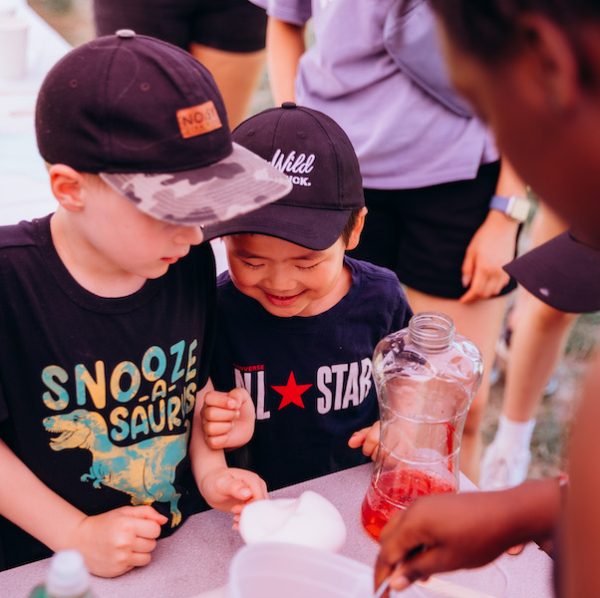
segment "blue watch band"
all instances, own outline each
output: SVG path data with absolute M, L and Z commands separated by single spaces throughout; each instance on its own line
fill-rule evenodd
M 494 209 L 499 211 L 516 221 L 522 223 L 526 221 L 530 212 L 531 205 L 529 200 L 524 197 L 513 196 L 509 197 L 498 195 L 494 195 L 491 200 L 489 205 L 489 209 Z
M 494 209 L 506 214 L 508 213 L 508 210 L 510 199 L 511 198 L 499 195 L 494 195 L 491 200 L 489 205 L 489 209 Z

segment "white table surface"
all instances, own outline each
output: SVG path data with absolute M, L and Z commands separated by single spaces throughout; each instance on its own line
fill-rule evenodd
M 151 564 L 114 579 L 93 578 L 93 588 L 96 598 L 136 598 L 141 595 L 161 598 L 191 598 L 226 585 L 229 565 L 232 557 L 243 544 L 239 534 L 231 528 L 231 516 L 212 510 L 192 516 L 173 536 L 159 541 Z M 552 560 L 534 544 L 529 544 L 520 556 L 503 555 L 496 562 L 483 568 L 444 575 L 439 578 L 467 588 L 475 589 L 497 598 L 552 598 Z M 378 545 L 364 532 L 360 520 L 360 506 L 370 480 L 372 465 L 368 464 L 316 479 L 272 493 L 272 497 L 297 497 L 306 489 L 318 492 L 332 502 L 339 510 L 347 526 L 347 540 L 339 553 L 372 567 L 376 557 Z M 48 565 L 47 560 L 0 572 L 0 596 L 8 598 L 25 597 L 32 587 L 44 578 Z M 412 591 L 399 594 L 404 598 L 427 598 L 441 595 L 422 588 L 417 588 Z M 461 483 L 463 489 L 475 488 L 463 477 Z M 222 591 L 211 592 L 211 598 L 222 596 Z

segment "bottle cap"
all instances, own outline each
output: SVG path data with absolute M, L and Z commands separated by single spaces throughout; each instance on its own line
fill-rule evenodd
M 67 550 L 58 552 L 52 557 L 46 584 L 48 596 L 52 598 L 73 598 L 84 594 L 89 590 L 90 584 L 90 577 L 81 554 L 74 550 Z

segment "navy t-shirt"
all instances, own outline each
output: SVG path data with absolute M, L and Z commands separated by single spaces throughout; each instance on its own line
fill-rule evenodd
M 372 357 L 375 346 L 384 336 L 407 325 L 412 313 L 395 274 L 384 268 L 346 257 L 345 264 L 352 274 L 352 286 L 344 298 L 329 310 L 316 316 L 283 318 L 271 315 L 255 300 L 239 292 L 226 272 L 219 277 L 217 285 L 217 331 L 210 376 L 216 389 L 226 391 L 235 386 L 247 388 L 256 406 L 256 426 L 254 436 L 248 445 L 229 454 L 230 463 L 251 469 L 263 477 L 271 490 L 367 462 L 361 451 L 348 448 L 347 442 L 352 433 L 378 420 L 378 405 L 372 377 Z
M 213 255 L 208 245 L 193 247 L 189 256 L 172 265 L 163 277 L 147 281 L 139 291 L 123 298 L 103 298 L 86 291 L 71 277 L 55 250 L 50 235 L 50 217 L 0 229 L 0 439 L 50 488 L 89 516 L 127 505 L 150 504 L 170 519 L 161 529 L 164 536 L 177 529 L 189 514 L 207 507 L 195 485 L 189 463 L 188 448 L 196 391 L 206 384 L 214 327 L 215 276 Z M 50 555 L 50 551 L 42 544 L 0 516 L 0 570 Z M 16 501 L 20 489 L 14 488 Z

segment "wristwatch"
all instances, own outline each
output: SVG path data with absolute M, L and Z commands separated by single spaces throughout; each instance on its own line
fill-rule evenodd
M 524 197 L 514 196 L 507 197 L 494 194 L 489 205 L 489 209 L 497 210 L 505 214 L 512 219 L 518 222 L 522 223 L 527 220 L 531 206 L 529 199 Z

